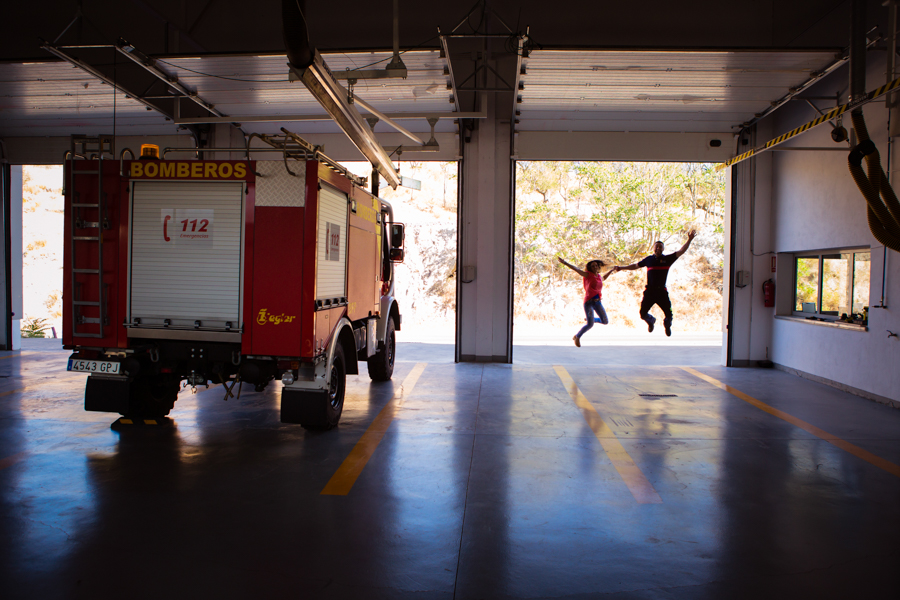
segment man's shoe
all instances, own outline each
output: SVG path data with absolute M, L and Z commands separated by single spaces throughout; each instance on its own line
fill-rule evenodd
M 653 321 L 648 321 L 648 332 L 653 332 L 654 328 L 655 320 Z
M 665 332 L 666 336 L 671 337 L 671 325 L 667 323 L 664 323 Z
M 581 347 L 580 340 L 578 336 L 577 335 L 573 337 L 574 342 L 576 347 Z

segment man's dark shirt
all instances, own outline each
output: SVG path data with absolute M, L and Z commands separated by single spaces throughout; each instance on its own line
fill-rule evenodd
M 676 253 L 658 257 L 654 254 L 643 259 L 638 263 L 638 267 L 647 267 L 647 287 L 665 287 L 668 272 L 670 267 L 678 258 Z

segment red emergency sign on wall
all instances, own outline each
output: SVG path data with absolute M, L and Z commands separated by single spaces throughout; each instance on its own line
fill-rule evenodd
M 771 258 L 771 272 L 775 273 L 776 271 L 776 267 L 777 259 L 776 255 Z

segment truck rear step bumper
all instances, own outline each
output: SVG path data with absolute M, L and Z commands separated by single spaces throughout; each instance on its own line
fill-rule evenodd
M 129 413 L 130 393 L 132 388 L 126 378 L 119 379 L 105 378 L 90 376 L 87 380 L 85 394 L 85 411 L 109 412 L 124 414 Z
M 319 409 L 323 403 L 327 401 L 328 394 L 327 390 L 305 390 L 283 389 L 281 395 L 281 408 L 280 419 L 282 423 L 301 424 L 309 417 L 312 411 Z

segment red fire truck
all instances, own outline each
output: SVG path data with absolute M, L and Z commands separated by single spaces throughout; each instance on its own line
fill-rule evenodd
M 222 384 L 226 400 L 246 382 L 260 391 L 274 379 L 282 380 L 281 421 L 315 429 L 330 429 L 338 423 L 343 406 L 346 374 L 358 374 L 358 360 L 366 360 L 373 381 L 392 378 L 396 334 L 402 320 L 393 293 L 393 262 L 403 261 L 403 224 L 394 223 L 391 205 L 364 190 L 360 181 L 337 164 L 316 154 L 316 160 L 114 160 L 66 158 L 63 345 L 72 352 L 67 369 L 86 373 L 85 410 L 119 413 L 131 418 L 155 419 L 169 414 L 181 388 Z

